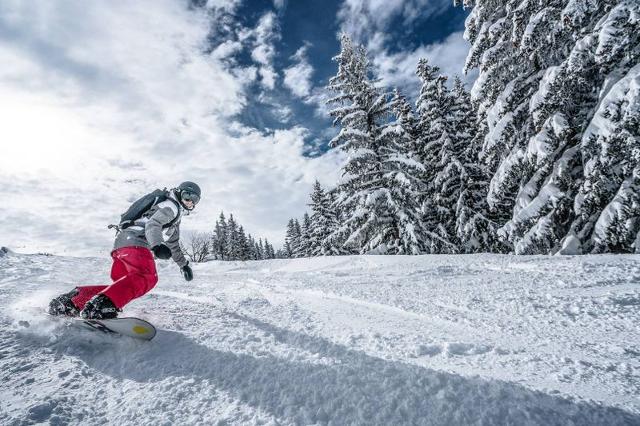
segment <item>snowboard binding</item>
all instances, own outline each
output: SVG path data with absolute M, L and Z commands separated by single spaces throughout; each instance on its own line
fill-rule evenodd
M 61 295 L 55 298 L 50 301 L 48 309 L 48 314 L 56 316 L 60 316 L 79 317 L 80 312 L 71 299 L 78 294 L 78 290 L 75 289 L 67 293 Z
M 80 317 L 83 319 L 112 319 L 117 318 L 118 312 L 120 311 L 108 297 L 103 294 L 98 294 L 88 301 L 80 313 Z

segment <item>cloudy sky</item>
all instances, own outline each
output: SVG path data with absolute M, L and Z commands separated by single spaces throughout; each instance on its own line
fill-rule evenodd
M 280 246 L 288 218 L 303 215 L 314 179 L 330 187 L 338 177 L 342 156 L 326 147 L 334 132 L 323 102 L 327 95 L 324 88 L 336 69 L 331 59 L 339 50 L 338 36 L 343 31 L 368 47 L 375 70 L 385 85 L 401 88 L 412 97 L 417 89 L 414 71 L 419 57 L 427 57 L 449 74 L 460 73 L 468 47 L 462 36 L 466 12 L 452 6 L 452 0 L 331 0 L 319 1 L 255 0 L 92 0 L 44 0 L 38 1 L 4 0 L 0 1 L 0 229 L 0 244 L 21 252 L 48 252 L 71 255 L 106 255 L 110 250 L 114 233 L 105 229 L 139 196 L 158 187 L 172 187 L 186 179 L 200 183 L 204 198 L 192 216 L 183 220 L 183 231 L 210 231 L 220 211 L 234 214 L 250 234 L 269 238 L 275 246 Z

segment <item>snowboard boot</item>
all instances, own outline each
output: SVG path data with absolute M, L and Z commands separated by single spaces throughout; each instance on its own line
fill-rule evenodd
M 107 296 L 103 294 L 98 294 L 88 301 L 83 310 L 80 312 L 80 316 L 84 319 L 112 319 L 117 317 L 119 310 Z
M 79 314 L 79 310 L 74 304 L 72 300 L 78 293 L 78 289 L 74 289 L 67 293 L 61 295 L 51 300 L 49 304 L 48 311 L 50 315 L 58 316 L 63 315 L 73 317 L 77 317 Z

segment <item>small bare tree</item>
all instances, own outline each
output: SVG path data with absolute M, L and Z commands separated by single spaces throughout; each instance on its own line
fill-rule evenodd
M 183 252 L 190 262 L 196 263 L 205 261 L 208 255 L 211 254 L 212 246 L 212 240 L 210 235 L 206 233 L 194 232 L 186 239 L 185 244 L 180 243 Z

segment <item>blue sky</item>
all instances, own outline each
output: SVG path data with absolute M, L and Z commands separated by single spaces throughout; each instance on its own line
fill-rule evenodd
M 452 7 L 452 0 L 332 0 L 328 1 L 246 0 L 97 0 L 89 2 L 82 0 L 3 0 L 0 4 L 0 112 L 0 197 L 9 201 L 0 205 L 0 244 L 20 251 L 80 255 L 108 255 L 114 235 L 106 229 L 135 198 L 158 187 L 172 187 L 185 180 L 197 181 L 203 189 L 203 198 L 195 213 L 182 222 L 185 233 L 210 231 L 221 210 L 234 214 L 247 231 L 280 246 L 288 218 L 303 216 L 315 178 L 328 187 L 336 183 L 344 157 L 338 150 L 326 150 L 334 131 L 326 114 L 324 88 L 336 69 L 331 59 L 338 51 L 338 36 L 343 31 L 368 48 L 373 69 L 384 87 L 399 87 L 412 97 L 418 88 L 414 73 L 419 58 L 426 57 L 448 74 L 460 73 L 469 47 L 462 34 L 466 11 Z M 465 77 L 470 85 L 474 75 Z
M 336 71 L 336 64 L 330 59 L 340 50 L 338 35 L 344 31 L 363 44 L 371 46 L 371 55 L 404 55 L 419 51 L 421 47 L 443 43 L 450 36 L 463 30 L 467 11 L 453 6 L 453 2 L 448 0 L 405 2 L 425 11 L 415 11 L 411 14 L 401 6 L 386 7 L 386 3 L 370 6 L 373 2 L 354 2 L 351 11 L 343 0 L 311 1 L 291 1 L 253 0 L 240 3 L 237 7 L 225 13 L 225 17 L 236 25 L 251 28 L 257 27 L 266 15 L 273 14 L 274 18 L 271 42 L 273 46 L 273 67 L 280 77 L 275 79 L 274 88 L 266 88 L 258 81 L 247 88 L 247 94 L 253 98 L 238 117 L 242 123 L 265 131 L 288 128 L 293 125 L 305 127 L 309 132 L 305 139 L 308 155 L 317 155 L 327 150 L 327 139 L 333 134 L 330 121 L 313 96 L 300 96 L 289 89 L 283 77 L 286 70 L 303 63 L 308 65 L 308 82 L 311 92 L 318 96 Z M 237 35 L 213 22 L 208 47 L 213 49 L 231 39 L 238 39 Z M 389 82 L 401 86 L 409 96 L 415 96 L 418 87 L 417 80 L 405 70 L 398 81 Z M 249 51 L 242 50 L 231 56 L 236 66 L 247 67 L 256 64 Z M 445 61 L 446 72 L 460 74 L 463 53 L 459 48 L 452 55 L 458 70 Z M 378 14 L 382 8 L 388 15 L 384 21 L 371 24 L 371 14 Z M 385 39 L 381 46 L 371 42 L 379 32 L 384 32 Z M 367 26 L 366 30 L 357 27 L 358 21 Z M 290 110 L 282 114 L 283 107 Z M 355 26 L 349 20 L 356 22 Z

